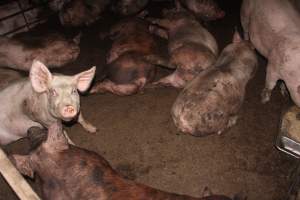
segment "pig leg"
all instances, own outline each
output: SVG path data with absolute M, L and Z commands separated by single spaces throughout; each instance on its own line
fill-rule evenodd
M 158 65 L 172 69 L 176 69 L 176 66 L 172 65 L 169 61 L 169 60 L 162 57 L 163 56 L 156 55 L 152 54 L 154 55 L 148 55 L 144 57 L 144 60 L 154 65 Z
M 96 133 L 97 129 L 97 128 L 87 121 L 85 120 L 81 112 L 80 113 L 78 117 L 78 123 L 81 124 L 84 129 L 90 133 Z
M 250 7 L 247 2 L 248 1 L 244 1 L 242 6 L 241 9 L 241 22 L 243 29 L 244 32 L 243 37 L 244 35 L 244 40 L 249 40 L 249 32 L 250 16 Z
M 176 88 L 183 88 L 185 85 L 185 81 L 179 76 L 177 71 L 176 71 L 170 75 L 163 78 L 153 83 L 153 85 L 171 86 L 175 87 Z
M 134 94 L 135 93 L 142 87 L 137 86 L 139 85 L 133 84 L 117 84 L 109 80 L 105 80 L 105 81 L 99 83 L 94 86 L 90 91 L 91 94 L 98 93 L 110 92 L 121 96 Z
M 175 0 L 175 3 L 176 11 L 179 12 L 183 10 L 183 7 L 181 5 L 180 0 Z
M 73 141 L 72 141 L 65 130 L 64 129 L 63 133 L 67 140 L 69 144 L 76 146 L 75 145 Z
M 287 88 L 284 82 L 281 82 L 280 85 L 280 90 L 282 95 L 286 97 L 289 96 L 289 93 Z
M 266 80 L 265 87 L 262 92 L 261 95 L 261 102 L 264 103 L 268 102 L 270 100 L 271 94 L 271 93 L 273 89 L 276 85 L 277 79 L 278 81 L 278 76 L 275 71 L 275 67 L 270 63 L 269 65 L 268 63 L 267 69 Z

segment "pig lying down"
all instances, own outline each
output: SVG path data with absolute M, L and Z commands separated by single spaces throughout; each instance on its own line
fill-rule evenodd
M 191 12 L 198 18 L 202 19 L 204 21 L 209 21 L 219 19 L 224 17 L 225 16 L 225 12 L 222 10 L 220 8 L 217 3 L 213 0 L 175 0 L 176 8 L 178 10 L 182 10 L 186 9 Z
M 43 36 L 35 37 L 22 36 L 10 38 L 2 36 L 0 36 L 0 67 L 8 67 L 20 70 L 29 71 L 33 60 L 37 59 L 44 63 L 48 66 L 53 68 L 56 67 L 60 67 L 68 63 L 72 62 L 76 60 L 80 52 L 79 44 L 80 40 L 80 34 L 71 40 L 66 39 L 65 37 L 59 34 L 51 34 Z
M 78 91 L 83 92 L 89 88 L 95 73 L 95 67 L 91 68 L 91 69 L 72 76 L 56 75 L 52 75 L 44 64 L 36 60 L 35 60 L 32 65 L 29 79 L 25 79 L 12 83 L 2 90 L 0 92 L 0 108 L 1 112 L 0 117 L 0 144 L 4 145 L 26 136 L 26 131 L 32 126 L 47 127 L 54 122 L 69 121 L 78 116 L 78 121 L 88 132 L 95 132 L 96 128 L 84 120 L 80 111 L 80 101 Z
M 106 7 L 109 3 L 109 0 L 72 0 L 72 1 L 65 3 L 60 11 L 59 15 L 61 24 L 65 26 L 78 26 L 89 25 L 96 21 L 96 20 L 100 18 L 100 16 Z
M 178 88 L 182 88 L 197 75 L 208 68 L 213 65 L 218 54 L 218 47 L 215 39 L 193 16 L 186 12 L 176 12 L 171 10 L 164 13 L 164 19 L 150 19 L 151 22 L 161 27 L 151 26 L 149 30 L 163 37 L 168 39 L 168 50 L 170 58 L 168 62 L 161 62 L 157 64 L 164 65 L 163 63 L 170 63 L 165 67 L 176 68 L 175 72 L 168 76 L 163 78 L 153 84 L 177 87 Z M 164 35 L 164 29 L 168 31 Z
M 136 18 L 130 18 L 120 22 L 112 28 L 109 35 L 111 36 L 114 41 L 113 42 L 106 59 L 107 67 L 107 75 L 105 80 L 96 84 L 91 90 L 91 93 L 102 93 L 108 91 L 118 95 L 130 95 L 142 91 L 145 85 L 153 80 L 155 75 L 155 66 L 149 62 L 146 58 L 149 55 L 158 54 L 158 49 L 156 41 L 153 35 L 151 35 L 148 29 L 149 24 L 144 20 Z
M 133 15 L 138 13 L 144 9 L 147 5 L 148 4 L 148 0 L 116 0 L 112 2 L 112 9 L 114 12 L 124 16 Z
M 187 85 L 177 98 L 172 108 L 171 113 L 176 126 L 178 127 L 180 131 L 191 134 L 195 136 L 203 136 L 216 133 L 220 134 L 225 130 L 232 126 L 236 123 L 238 117 L 237 115 L 242 105 L 245 94 L 246 86 L 249 80 L 254 74 L 257 63 L 256 55 L 251 46 L 247 41 L 242 41 L 238 33 L 236 32 L 233 39 L 233 43 L 229 44 L 222 52 L 215 64 L 214 67 L 200 74 L 191 82 Z
M 227 197 L 222 195 L 214 195 L 201 198 L 198 198 L 161 191 L 133 181 L 125 178 L 116 172 L 103 157 L 93 152 L 68 144 L 66 139 L 62 133 L 62 128 L 60 123 L 55 123 L 49 127 L 47 140 L 34 150 L 28 155 L 13 155 L 9 157 L 22 174 L 33 177 L 35 172 L 41 178 L 42 182 L 42 198 L 45 200 L 129 200 L 231 200 Z M 240 199 L 236 196 L 235 200 Z
M 290 1 L 274 0 L 266 0 L 262 1 L 256 0 L 244 0 L 242 4 L 241 13 L 241 20 L 244 31 L 245 38 L 249 39 L 254 46 L 262 55 L 268 59 L 265 87 L 262 92 L 262 102 L 264 103 L 270 101 L 271 92 L 275 86 L 278 80 L 283 80 L 288 90 L 293 101 L 300 107 L 300 27 L 300 13 Z

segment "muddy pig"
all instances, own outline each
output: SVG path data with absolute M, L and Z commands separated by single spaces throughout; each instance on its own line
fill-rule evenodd
M 29 71 L 33 60 L 37 59 L 41 61 L 51 68 L 60 67 L 77 59 L 80 52 L 80 49 L 78 45 L 80 41 L 80 34 L 74 37 L 72 41 L 59 34 L 55 33 L 52 33 L 47 35 L 33 37 L 25 35 L 18 36 L 11 38 L 0 36 L 0 66 L 8 67 L 25 71 Z
M 109 3 L 109 0 L 72 0 L 72 1 L 65 3 L 59 14 L 60 21 L 62 25 L 67 26 L 78 26 L 89 25 L 96 21 L 98 19 Z
M 119 14 L 125 16 L 136 14 L 144 9 L 148 3 L 148 0 L 115 0 L 112 4 L 112 9 L 114 12 Z
M 179 95 L 173 105 L 171 112 L 173 120 L 180 131 L 191 134 L 195 136 L 203 136 L 216 133 L 220 134 L 225 130 L 235 124 L 238 118 L 237 114 L 243 102 L 246 86 L 249 80 L 254 74 L 257 63 L 256 55 L 250 43 L 242 40 L 237 32 L 236 32 L 233 39 L 233 43 L 229 44 L 222 52 L 215 64 L 214 67 L 200 74 L 191 82 L 184 89 Z
M 93 152 L 68 144 L 62 132 L 62 128 L 60 123 L 55 123 L 49 127 L 47 139 L 39 146 L 28 155 L 10 155 L 11 160 L 22 174 L 32 177 L 35 173 L 42 179 L 42 198 L 45 200 L 93 200 L 97 199 L 102 200 L 231 200 L 227 197 L 222 195 L 214 195 L 201 198 L 196 198 L 185 195 L 170 193 L 166 192 L 146 186 L 125 178 L 117 173 L 103 157 Z
M 197 18 L 199 18 L 204 21 L 209 21 L 219 19 L 224 17 L 225 16 L 225 12 L 222 10 L 220 8 L 217 3 L 213 0 L 175 0 L 175 2 L 177 10 L 187 9 L 187 10 L 192 12 Z
M 254 46 L 262 55 L 268 59 L 268 61 L 265 86 L 262 92 L 262 102 L 265 103 L 269 101 L 271 96 L 271 93 L 278 80 L 283 80 L 288 90 L 293 101 L 300 107 L 300 25 L 300 13 L 290 1 L 272 0 L 266 0 L 262 1 L 254 0 L 244 0 L 242 4 L 241 13 L 241 20 L 244 31 L 244 37 L 250 40 Z
M 6 144 L 26 136 L 26 130 L 32 126 L 47 127 L 55 121 L 69 121 L 75 118 L 79 113 L 78 121 L 88 132 L 95 132 L 96 128 L 84 120 L 80 111 L 80 101 L 78 91 L 83 92 L 88 89 L 95 74 L 95 67 L 91 68 L 91 69 L 72 76 L 56 75 L 52 75 L 44 64 L 34 59 L 30 72 L 29 79 L 24 79 L 9 85 L 0 91 L 0 108 L 1 112 L 0 117 L 0 144 Z
M 148 29 L 148 22 L 138 18 L 131 18 L 122 21 L 113 27 L 110 32 L 110 36 L 113 37 L 113 41 L 112 46 L 107 56 L 106 63 L 107 61 L 107 76 L 105 80 L 96 84 L 91 90 L 91 93 L 103 92 L 108 91 L 120 95 L 128 95 L 133 94 L 142 90 L 147 82 L 151 82 L 155 74 L 155 66 L 146 60 L 144 56 L 158 54 L 158 49 L 156 41 L 153 35 L 151 35 Z
M 167 63 L 169 68 L 176 68 L 175 72 L 168 76 L 163 78 L 153 84 L 167 85 L 179 88 L 182 88 L 197 75 L 208 68 L 213 65 L 218 54 L 218 47 L 215 39 L 190 13 L 184 12 L 177 12 L 173 10 L 169 10 L 164 13 L 164 19 L 149 19 L 152 23 L 160 26 L 167 30 L 167 34 L 163 34 L 164 30 L 156 26 L 150 26 L 151 31 L 163 37 L 168 39 L 168 50 L 170 57 L 170 61 L 162 61 L 160 60 L 158 64 L 162 64 Z

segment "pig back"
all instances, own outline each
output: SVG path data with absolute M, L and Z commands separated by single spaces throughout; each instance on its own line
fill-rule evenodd
M 243 101 L 243 97 L 246 89 L 229 73 L 220 71 L 216 67 L 199 75 L 187 85 L 185 89 L 180 93 L 172 107 L 171 114 L 176 126 L 183 132 L 189 133 L 196 136 L 203 136 L 225 130 L 229 122 L 229 118 L 237 113 Z

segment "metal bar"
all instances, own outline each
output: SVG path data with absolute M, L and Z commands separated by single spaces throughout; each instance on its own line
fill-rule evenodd
M 26 20 L 25 12 L 27 12 L 22 9 L 24 8 L 22 8 L 20 3 L 19 0 L 15 1 L 17 2 L 18 6 L 20 9 L 22 13 L 22 15 L 25 21 L 26 26 L 28 30 L 30 29 L 28 23 L 27 18 Z

